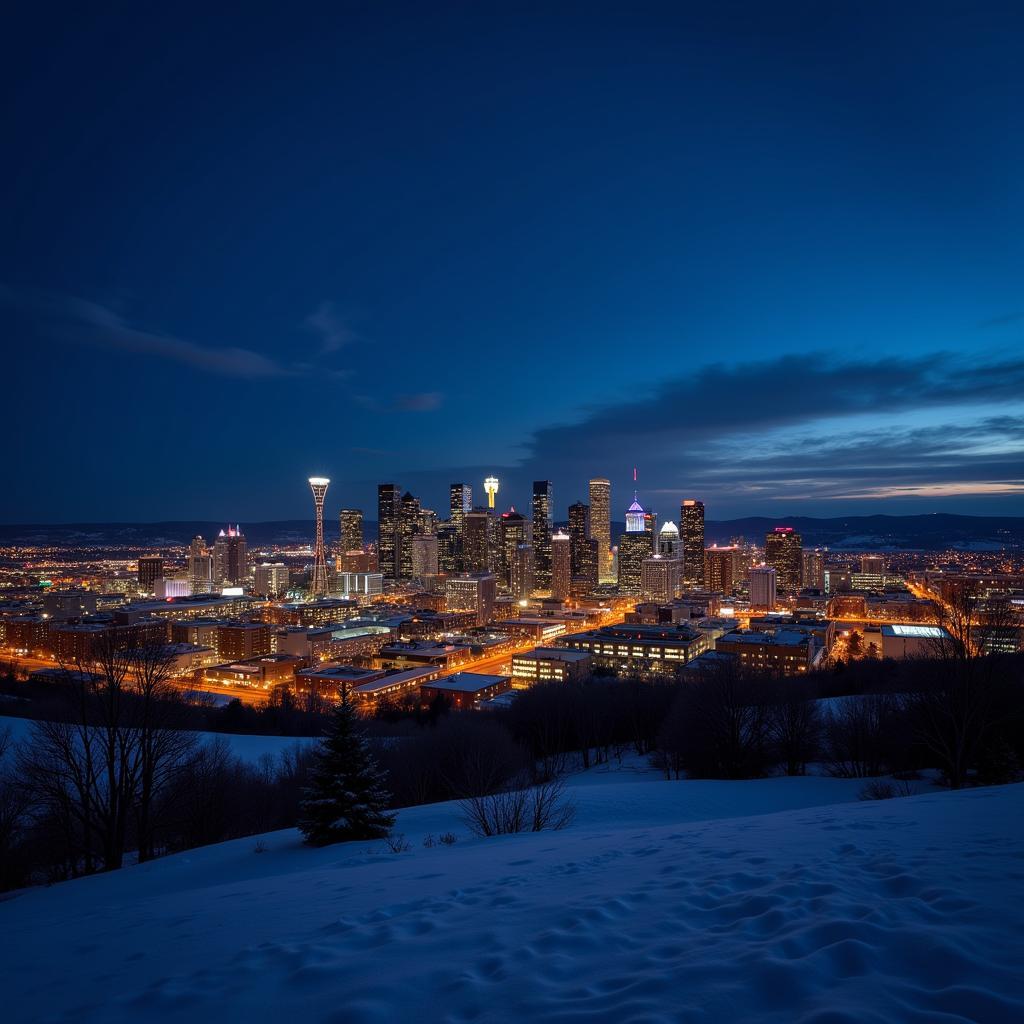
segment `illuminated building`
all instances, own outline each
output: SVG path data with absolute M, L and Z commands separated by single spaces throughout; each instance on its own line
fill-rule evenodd
M 497 572 L 500 561 L 500 545 L 498 519 L 489 509 L 477 508 L 466 515 L 464 523 L 462 560 L 466 572 Z
M 213 593 L 213 557 L 207 548 L 203 537 L 198 535 L 192 539 L 190 546 L 187 567 L 187 571 L 191 584 L 191 594 Z
M 435 535 L 417 534 L 411 537 L 411 578 L 422 580 L 432 576 L 437 576 L 439 571 L 438 544 L 438 539 Z
M 825 587 L 824 553 L 818 548 L 811 550 L 802 551 L 802 588 L 824 591 Z
M 815 635 L 807 632 L 780 629 L 773 633 L 733 631 L 719 637 L 715 642 L 715 650 L 721 654 L 733 655 L 741 667 L 747 670 L 776 675 L 792 675 L 806 672 L 815 666 L 823 650 L 823 645 Z
M 484 490 L 487 495 L 488 501 L 488 508 L 492 510 L 495 508 L 495 499 L 499 489 L 499 479 L 493 476 L 488 476 L 484 482 Z
M 610 509 L 610 481 L 603 478 L 594 478 L 589 481 L 590 522 L 590 535 L 597 545 L 597 560 L 598 582 L 603 583 L 616 582 L 612 564 Z
M 494 575 L 489 573 L 463 573 L 447 579 L 445 586 L 446 605 L 447 611 L 472 611 L 475 615 L 477 625 L 481 626 L 486 624 L 492 616 L 496 594 L 496 580 Z
M 531 651 L 513 656 L 511 669 L 513 687 L 520 689 L 543 683 L 574 681 L 585 679 L 590 673 L 591 655 L 584 651 L 550 647 L 538 647 Z
M 329 479 L 324 477 L 310 477 L 309 482 L 314 500 L 316 527 L 315 532 L 315 540 L 310 589 L 311 594 L 315 596 L 322 596 L 328 593 L 329 586 L 326 562 L 326 553 L 324 541 L 324 526 L 323 522 L 324 500 L 329 483 Z
M 340 549 L 341 553 L 354 552 L 362 552 L 364 544 L 363 531 L 363 511 L 356 509 L 342 509 L 339 514 Z
M 457 710 L 470 710 L 475 708 L 480 702 L 494 697 L 510 688 L 510 677 L 467 672 L 459 672 L 447 677 L 441 678 L 421 686 L 421 701 L 427 705 L 441 695 Z
M 464 525 L 464 518 L 472 509 L 472 489 L 470 485 L 463 483 L 451 483 L 450 488 L 450 522 L 461 538 Z
M 558 600 L 565 600 L 571 593 L 572 574 L 571 561 L 571 541 L 568 534 L 560 531 L 552 535 L 551 546 L 551 596 Z
M 779 591 L 786 594 L 798 592 L 801 588 L 802 576 L 802 552 L 801 537 L 792 527 L 780 526 L 767 534 L 765 545 L 765 562 L 776 570 L 776 578 Z
M 705 577 L 705 518 L 703 502 L 692 499 L 682 501 L 680 509 L 680 532 L 683 560 L 683 583 L 688 588 L 702 588 L 706 586 Z
M 221 658 L 230 660 L 250 658 L 271 653 L 273 629 L 269 623 L 225 623 L 218 626 L 216 646 L 217 652 Z
M 154 594 L 157 599 L 164 600 L 174 598 L 191 596 L 191 582 L 187 576 L 161 577 L 156 580 L 154 587 Z
M 383 576 L 378 572 L 358 572 L 339 572 L 337 579 L 337 590 L 344 599 L 354 599 L 358 600 L 369 599 L 382 594 L 383 588 Z
M 263 563 L 255 567 L 253 571 L 253 590 L 256 595 L 268 597 L 278 597 L 283 595 L 287 592 L 289 584 L 289 571 L 285 563 Z
M 624 675 L 661 678 L 675 676 L 686 663 L 713 647 L 713 642 L 707 635 L 686 625 L 656 625 L 620 624 L 569 635 L 558 641 L 561 646 L 590 653 L 594 667 L 606 669 Z
M 419 500 L 408 491 L 401 497 L 397 547 L 398 578 L 405 580 L 411 579 L 413 575 L 412 560 L 412 539 L 414 535 L 420 532 L 421 522 L 421 505 Z
M 147 555 L 139 557 L 137 565 L 137 571 L 139 590 L 146 594 L 154 594 L 156 580 L 163 577 L 163 558 L 158 555 Z
M 530 522 L 512 506 L 509 511 L 502 513 L 498 521 L 499 531 L 500 561 L 498 567 L 502 589 L 511 589 L 513 571 L 517 550 L 521 545 L 529 543 L 531 538 Z
M 218 586 L 236 586 L 244 584 L 248 576 L 248 564 L 246 540 L 238 525 L 221 530 L 214 544 L 213 559 L 214 583 Z
M 398 487 L 393 483 L 378 484 L 378 567 L 385 580 L 396 580 L 398 571 L 397 555 L 399 544 L 399 525 L 401 500 Z
M 704 551 L 705 563 L 705 570 L 703 576 L 707 589 L 714 592 L 719 592 L 725 595 L 731 594 L 734 590 L 738 581 L 738 547 L 734 545 L 723 546 L 713 545 Z
M 654 515 L 642 508 L 634 491 L 634 500 L 625 513 L 626 531 L 620 538 L 618 549 L 618 588 L 622 594 L 640 594 L 642 589 L 642 571 L 644 561 L 654 555 Z
M 641 593 L 646 600 L 661 602 L 669 602 L 675 599 L 679 590 L 681 571 L 681 560 L 659 554 L 647 558 L 642 562 L 641 577 Z
M 535 582 L 538 589 L 545 590 L 551 588 L 551 538 L 553 530 L 553 490 L 551 481 L 533 481 L 532 500 L 532 529 L 535 563 Z
M 517 600 L 527 600 L 534 590 L 534 550 L 532 544 L 524 543 L 517 546 L 511 566 L 509 586 L 511 596 Z
M 658 534 L 658 554 L 665 558 L 673 559 L 681 558 L 682 552 L 680 545 L 680 535 L 678 529 L 673 521 L 667 520 L 661 528 Z
M 454 523 L 441 524 L 437 530 L 439 571 L 443 573 L 451 573 L 461 571 L 462 547 L 461 527 L 457 527 Z
M 577 502 L 569 507 L 568 531 L 570 542 L 573 587 L 584 593 L 593 589 L 599 581 L 598 569 L 599 553 L 599 545 L 592 535 L 591 507 L 585 503 Z
M 775 608 L 777 593 L 777 574 L 775 568 L 768 566 L 753 567 L 749 573 L 750 607 L 770 611 Z

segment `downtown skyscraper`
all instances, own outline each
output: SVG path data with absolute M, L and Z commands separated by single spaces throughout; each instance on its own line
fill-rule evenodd
M 401 505 L 400 491 L 397 485 L 390 483 L 378 484 L 378 568 L 385 579 L 393 580 L 397 578 L 398 568 L 397 556 L 400 545 L 398 536 Z
M 610 506 L 611 485 L 609 480 L 604 478 L 594 478 L 589 481 L 590 527 L 590 535 L 597 544 L 597 560 L 598 580 L 602 583 L 615 582 L 612 566 Z
M 703 502 L 691 498 L 682 502 L 680 509 L 680 520 L 679 527 L 683 558 L 683 585 L 690 588 L 703 588 L 705 584 L 705 515 Z
M 450 522 L 456 529 L 460 538 L 463 533 L 465 516 L 472 511 L 472 489 L 470 485 L 465 483 L 451 483 L 450 488 Z
M 535 570 L 535 582 L 538 590 L 547 590 L 551 589 L 553 513 L 553 489 L 551 481 L 542 480 L 533 482 L 532 501 L 533 539 Z

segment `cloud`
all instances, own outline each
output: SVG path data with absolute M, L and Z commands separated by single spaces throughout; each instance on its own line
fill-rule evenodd
M 46 337 L 62 342 L 152 355 L 225 376 L 254 379 L 289 376 L 299 372 L 261 353 L 241 347 L 220 347 L 208 346 L 169 334 L 141 329 L 132 325 L 118 313 L 102 305 L 73 297 L 41 292 L 20 291 L 0 285 L 0 304 L 27 317 L 37 331 Z
M 315 311 L 307 316 L 304 321 L 305 326 L 321 337 L 321 354 L 327 354 L 335 352 L 354 341 L 358 337 L 345 320 L 337 311 L 333 303 L 329 301 L 323 301 Z
M 395 407 L 400 410 L 406 411 L 423 412 L 436 410 L 443 404 L 444 396 L 439 392 L 424 392 L 396 396 Z
M 1024 475 L 1024 372 L 1024 359 L 981 357 L 970 359 L 939 351 L 921 358 L 839 359 L 823 354 L 787 355 L 751 363 L 710 365 L 653 387 L 648 394 L 586 411 L 578 422 L 545 427 L 534 434 L 517 475 L 568 479 L 574 492 L 584 493 L 585 474 L 599 473 L 623 481 L 632 465 L 640 465 L 640 486 L 654 500 L 670 504 L 681 496 L 703 496 L 714 504 L 735 508 L 784 500 L 806 502 L 909 496 L 1016 495 Z M 978 408 L 1006 407 L 1006 415 L 979 415 Z

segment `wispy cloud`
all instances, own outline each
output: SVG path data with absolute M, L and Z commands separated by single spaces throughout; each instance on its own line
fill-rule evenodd
M 304 322 L 305 326 L 321 338 L 321 354 L 329 354 L 337 351 L 356 340 L 357 336 L 346 320 L 337 310 L 333 302 L 323 301 L 317 309 L 306 317 Z
M 290 376 L 301 372 L 257 351 L 237 346 L 221 347 L 206 345 L 168 333 L 147 330 L 133 325 L 117 312 L 100 304 L 69 296 L 15 289 L 0 285 L 0 304 L 28 318 L 35 331 L 52 341 L 152 355 L 221 375 L 243 378 L 266 378 Z
M 397 396 L 394 403 L 396 408 L 405 411 L 424 412 L 437 410 L 443 404 L 444 396 L 439 392 L 432 391 L 409 394 L 405 394 Z

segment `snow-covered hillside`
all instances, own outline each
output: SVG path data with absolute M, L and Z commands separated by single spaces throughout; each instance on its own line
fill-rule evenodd
M 925 795 L 882 802 L 856 802 L 859 782 L 819 778 L 729 782 L 663 782 L 643 773 L 608 772 L 583 775 L 571 789 L 579 814 L 565 832 L 470 839 L 452 804 L 401 811 L 398 827 L 413 849 L 395 855 L 379 841 L 310 851 L 292 831 L 251 839 L 214 846 L 119 872 L 19 893 L 0 905 L 5 1020 L 218 1022 L 575 1021 L 871 1022 L 1024 1020 L 1024 938 L 1024 785 Z M 451 830 L 460 836 L 454 846 L 423 847 L 423 837 Z

